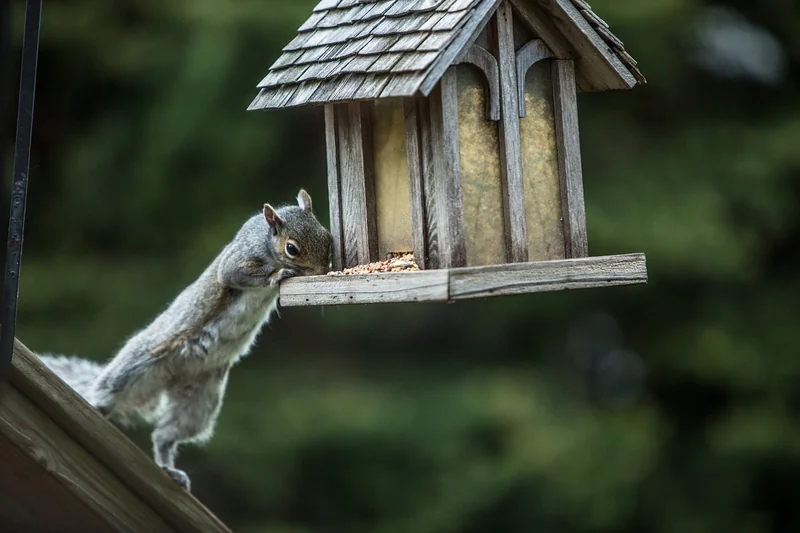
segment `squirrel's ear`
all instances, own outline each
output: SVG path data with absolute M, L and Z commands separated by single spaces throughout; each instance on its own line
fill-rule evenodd
M 276 211 L 270 204 L 265 203 L 263 209 L 264 216 L 268 224 L 272 229 L 276 230 L 283 224 L 283 220 L 280 217 Z
M 305 211 L 310 212 L 312 209 L 312 201 L 310 196 L 304 189 L 300 189 L 297 198 L 298 205 Z

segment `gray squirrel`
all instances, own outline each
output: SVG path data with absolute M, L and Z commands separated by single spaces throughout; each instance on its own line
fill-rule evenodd
M 190 490 L 190 479 L 184 471 L 174 468 L 178 445 L 187 442 L 206 442 L 212 435 L 221 406 L 229 372 L 234 364 L 249 352 L 263 326 L 277 307 L 280 280 L 299 275 L 321 275 L 329 272 L 331 233 L 319 223 L 313 213 L 311 198 L 302 188 L 297 197 L 297 204 L 275 208 L 265 203 L 263 212 L 249 218 L 231 241 L 196 280 L 181 292 L 162 313 L 143 329 L 132 335 L 106 365 L 79 358 L 44 354 L 38 356 L 48 367 L 110 420 L 123 426 L 138 418 L 153 424 L 152 441 L 155 462 L 186 490 Z

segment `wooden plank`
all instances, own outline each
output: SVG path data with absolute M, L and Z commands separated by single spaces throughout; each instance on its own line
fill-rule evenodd
M 450 269 L 449 294 L 451 301 L 496 296 L 572 289 L 617 286 L 646 283 L 647 279 L 646 263 L 644 254 L 629 254 L 623 255 L 561 260 Z
M 461 179 L 457 91 L 457 77 L 454 67 L 447 70 L 443 76 L 437 90 L 430 96 L 431 127 L 434 155 L 434 193 L 436 200 L 436 206 L 438 237 L 438 268 L 445 268 L 463 266 L 467 264 Z M 428 234 L 433 233 L 433 228 L 428 227 Z
M 415 260 L 420 267 L 424 269 L 427 262 L 425 226 L 426 225 L 425 204 L 421 147 L 420 117 L 418 111 L 418 103 L 416 99 L 403 99 L 404 108 L 408 175 L 409 179 L 409 196 L 411 220 L 411 229 L 412 243 Z
M 439 209 L 436 192 L 435 173 L 435 164 L 430 104 L 430 98 L 421 98 L 417 99 L 418 107 L 418 115 L 420 131 L 420 160 L 421 176 L 425 201 L 425 266 L 420 268 L 439 268 L 440 263 L 439 256 Z
M 483 0 L 466 19 L 468 19 L 458 31 L 458 35 L 454 38 L 429 69 L 425 80 L 420 86 L 419 91 L 427 97 L 456 58 L 472 45 L 487 23 L 501 0 Z
M 62 505 L 78 505 L 84 507 L 96 516 L 91 518 L 85 513 L 80 513 L 88 522 L 77 530 L 86 531 L 87 527 L 96 531 L 117 531 L 134 533 L 144 531 L 156 533 L 175 531 L 170 525 L 79 444 L 74 441 L 68 434 L 14 387 L 4 381 L 0 386 L 0 432 L 3 452 L 14 452 L 10 447 L 15 447 L 24 454 L 34 459 L 39 469 L 26 473 L 33 479 L 22 479 L 23 484 L 30 484 L 25 490 L 34 489 L 42 475 L 51 477 L 64 487 L 73 497 L 49 502 L 56 509 Z M 48 511 L 44 508 L 39 507 L 40 514 Z M 50 483 L 45 482 L 41 485 L 46 489 Z M 52 497 L 63 494 L 51 492 Z
M 426 271 L 330 276 L 304 276 L 285 280 L 280 287 L 280 299 L 282 307 L 353 304 L 415 302 L 443 302 L 448 300 L 448 272 L 444 270 L 428 270 Z
M 519 128 L 519 109 L 513 29 L 513 16 L 510 4 L 504 0 L 497 9 L 495 19 L 500 82 L 502 114 L 499 134 L 504 204 L 503 209 L 507 250 L 507 257 L 510 262 L 524 262 L 528 260 L 526 215 L 524 200 L 525 196 L 521 160 L 521 150 Z
M 572 60 L 555 60 L 552 67 L 553 77 L 555 124 L 559 162 L 565 242 L 565 251 L 568 258 L 588 257 L 588 249 L 580 147 L 578 115 L 574 65 Z
M 342 217 L 341 208 L 342 204 L 339 171 L 338 153 L 336 129 L 336 112 L 333 104 L 326 104 L 324 109 L 325 119 L 326 153 L 328 180 L 330 223 L 330 230 L 332 237 L 332 270 L 339 270 L 343 269 L 344 259 Z
M 374 176 L 377 220 L 378 258 L 385 259 L 389 254 L 409 252 L 413 250 L 409 175 L 404 106 L 402 100 L 396 99 L 372 101 L 372 126 L 374 165 Z
M 440 302 L 508 295 L 562 290 L 643 284 L 647 282 L 646 255 L 639 253 L 598 257 L 443 269 L 425 271 L 332 276 L 304 276 L 287 279 L 280 285 L 282 306 L 308 306 L 383 303 Z
M 0 523 L 3 527 L 3 531 L 41 533 L 61 533 L 65 531 L 96 532 L 113 532 L 117 531 L 70 491 L 54 477 L 48 474 L 46 468 L 27 452 L 0 433 Z
M 12 363 L 8 376 L 9 382 L 84 448 L 94 458 L 112 472 L 134 492 L 179 532 L 230 532 L 214 515 L 189 493 L 181 488 L 138 447 L 87 403 L 53 373 L 22 343 L 15 341 Z
M 353 102 L 337 107 L 336 119 L 338 132 L 339 160 L 339 176 L 341 189 L 344 248 L 344 267 L 350 267 L 377 260 L 377 244 L 374 211 L 374 192 L 369 123 L 365 121 L 362 103 Z

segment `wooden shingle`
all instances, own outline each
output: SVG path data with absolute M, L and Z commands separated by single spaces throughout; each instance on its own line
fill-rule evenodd
M 321 0 L 258 85 L 259 93 L 247 109 L 275 108 L 309 104 L 343 102 L 352 99 L 370 99 L 427 95 L 452 61 L 467 47 L 498 4 L 497 0 Z M 645 81 L 634 60 L 603 19 L 598 16 L 584 0 L 510 0 L 522 19 L 526 18 L 526 5 L 535 13 L 568 13 L 556 22 L 565 39 L 574 45 L 573 39 L 578 39 L 578 55 L 593 49 L 592 56 L 585 59 L 588 71 L 579 73 L 590 82 L 588 89 L 625 88 Z M 594 65 L 601 57 L 605 65 Z M 558 58 L 560 51 L 553 48 Z

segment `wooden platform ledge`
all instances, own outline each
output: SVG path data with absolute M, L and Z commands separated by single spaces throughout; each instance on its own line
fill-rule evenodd
M 535 262 L 394 273 L 380 273 L 338 276 L 313 276 L 292 278 L 282 282 L 280 302 L 283 307 L 353 304 L 415 302 L 448 302 L 474 298 L 573 289 L 638 284 L 647 282 L 645 254 L 640 253 L 631 254 Z

